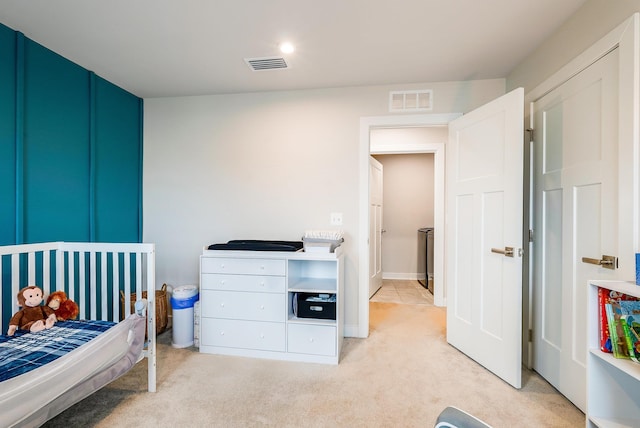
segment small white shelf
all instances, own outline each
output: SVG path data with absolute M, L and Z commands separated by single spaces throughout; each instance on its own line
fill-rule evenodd
M 337 285 L 335 279 L 323 278 L 296 278 L 291 285 L 290 283 L 287 291 L 292 292 L 319 293 L 324 293 L 335 294 Z
M 640 286 L 635 284 L 634 282 L 625 281 L 605 280 L 595 280 L 590 282 L 590 284 L 599 287 L 624 293 L 625 294 L 640 297 Z
M 635 362 L 627 359 L 615 358 L 612 354 L 603 352 L 599 349 L 590 349 L 591 354 L 625 373 L 625 375 L 629 376 L 638 381 L 640 381 L 640 363 Z
M 291 315 L 288 320 L 289 323 L 305 324 L 322 325 L 336 325 L 336 320 L 328 319 L 306 318 L 302 318 Z

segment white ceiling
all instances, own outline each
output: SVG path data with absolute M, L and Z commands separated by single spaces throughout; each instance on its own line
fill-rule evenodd
M 107 0 L 0 0 L 0 22 L 142 98 L 369 85 L 503 78 L 587 0 Z M 291 67 L 285 70 L 253 72 L 243 58 L 279 56 L 278 43 L 290 39 L 296 46 L 296 52 L 285 57 Z

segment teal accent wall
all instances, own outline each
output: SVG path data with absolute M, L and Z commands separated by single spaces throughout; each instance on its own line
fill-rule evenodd
M 0 23 L 0 245 L 55 241 L 112 242 L 142 242 L 142 115 L 143 103 L 141 99 Z M 3 325 L 7 325 L 11 312 L 11 304 L 15 297 L 11 295 L 8 273 L 9 259 L 4 257 L 0 277 L 3 293 L 2 305 Z
M 142 242 L 142 100 L 130 93 L 9 28 L 0 25 L 0 245 L 52 241 Z
M 95 139 L 92 152 L 94 159 L 94 201 L 94 219 L 93 223 L 94 233 L 91 240 L 118 242 L 141 242 L 142 226 L 142 101 L 138 98 L 105 80 L 94 75 L 95 79 L 95 128 L 93 134 Z
M 89 212 L 90 144 L 90 108 L 89 75 L 88 71 L 30 40 L 25 39 L 23 52 L 24 72 L 23 180 L 23 241 L 28 242 L 38 242 L 59 240 L 76 241 L 90 240 Z
M 16 147 L 15 143 L 16 123 L 16 32 L 0 25 L 0 74 L 0 244 L 15 243 L 16 193 Z

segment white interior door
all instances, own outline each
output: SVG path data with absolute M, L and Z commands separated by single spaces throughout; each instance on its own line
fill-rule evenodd
M 584 412 L 586 407 L 587 315 L 587 280 L 592 279 L 616 279 L 621 271 L 583 262 L 583 257 L 599 260 L 605 255 L 617 257 L 634 253 L 632 237 L 633 226 L 619 222 L 619 155 L 622 145 L 629 145 L 633 142 L 618 138 L 619 53 L 616 49 L 535 102 L 532 110 L 534 129 L 535 210 L 534 214 L 535 246 L 534 296 L 534 369 Z M 632 158 L 625 163 L 632 164 Z
M 448 342 L 515 387 L 521 388 L 522 263 L 523 197 L 523 152 L 524 90 L 519 88 L 451 122 L 449 126 L 449 143 L 447 148 L 446 235 L 447 331 Z
M 370 244 L 369 281 L 369 299 L 373 296 L 382 285 L 382 235 L 383 191 L 383 165 L 370 155 L 369 166 L 369 171 L 370 193 L 369 198 L 370 204 L 369 208 L 370 214 L 370 221 L 369 240 Z

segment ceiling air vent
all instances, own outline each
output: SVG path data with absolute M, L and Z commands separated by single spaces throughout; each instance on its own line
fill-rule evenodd
M 288 65 L 283 57 L 264 57 L 262 58 L 245 58 L 245 61 L 248 65 L 253 71 L 260 71 L 273 70 L 284 69 L 288 68 Z
M 433 110 L 433 90 L 413 90 L 411 91 L 391 91 L 389 94 L 389 112 L 420 112 Z

